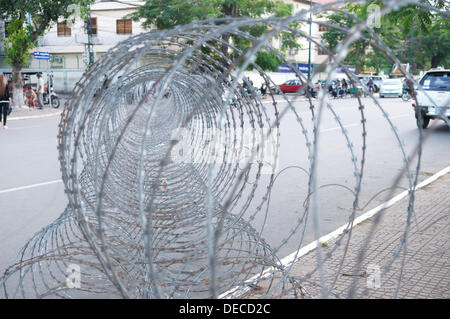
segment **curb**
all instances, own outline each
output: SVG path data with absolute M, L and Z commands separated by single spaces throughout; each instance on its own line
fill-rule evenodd
M 319 247 L 322 243 L 336 238 L 344 232 L 346 228 L 351 229 L 385 209 L 390 207 L 407 196 L 412 189 L 408 189 L 395 196 L 389 200 L 374 208 L 354 219 L 352 227 L 350 222 L 345 224 L 328 234 L 323 236 L 307 245 L 292 253 L 281 260 L 280 265 L 284 267 L 288 267 L 293 263 L 297 262 L 300 258 Z M 414 190 L 418 190 L 430 184 L 446 174 L 450 173 L 450 166 L 448 166 L 417 185 Z M 239 289 L 243 286 L 232 288 L 232 289 L 218 296 L 219 299 L 223 299 L 240 298 L 238 297 L 251 289 L 247 286 L 241 290 Z M 264 271 L 262 275 L 257 275 L 245 281 L 244 284 L 252 284 L 257 278 L 262 279 L 266 278 L 274 269 L 271 267 Z

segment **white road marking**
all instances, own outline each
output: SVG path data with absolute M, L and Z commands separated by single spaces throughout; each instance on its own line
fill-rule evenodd
M 411 114 L 403 114 L 401 115 L 393 116 L 389 116 L 389 119 L 396 119 L 400 118 L 407 117 L 411 116 Z M 320 130 L 322 133 L 336 130 L 340 130 L 342 128 L 340 127 L 331 127 L 333 128 L 329 128 Z M 360 123 L 351 123 L 353 124 L 344 125 L 343 128 L 348 128 L 352 127 L 359 126 L 362 124 Z
M 314 250 L 322 244 L 338 237 L 348 228 L 348 230 L 354 227 L 377 214 L 385 209 L 390 207 L 404 198 L 408 196 L 410 190 L 406 190 L 395 196 L 391 199 L 365 213 L 354 219 L 353 226 L 350 222 L 340 227 L 334 231 L 303 247 L 284 258 L 280 262 L 280 266 L 284 267 L 288 267 L 293 263 L 297 262 L 301 257 Z M 430 184 L 442 176 L 450 173 L 450 166 L 448 166 L 417 185 L 415 189 L 416 190 L 420 189 Z M 219 299 L 226 298 L 239 298 L 239 296 L 249 291 L 250 287 L 243 288 L 241 291 L 238 286 L 218 296 Z M 244 282 L 249 284 L 258 279 L 266 278 L 270 273 L 274 271 L 273 267 L 266 269 L 261 276 L 257 275 Z
M 58 180 L 50 181 L 41 183 L 24 186 L 17 187 L 13 188 L 6 189 L 4 190 L 0 190 L 0 195 L 3 194 L 8 193 L 25 190 L 49 185 L 60 183 L 62 183 L 62 180 L 60 179 Z
M 60 112 L 52 113 L 43 115 L 33 116 L 14 117 L 8 117 L 8 121 L 14 121 L 23 120 L 32 119 L 47 118 L 56 116 L 60 116 L 62 112 L 62 111 Z
M 331 128 L 320 130 L 321 133 L 337 130 L 339 130 L 342 128 L 340 127 L 335 127 Z M 353 127 L 361 125 L 361 123 L 352 123 L 354 124 L 349 124 L 342 127 L 345 128 Z

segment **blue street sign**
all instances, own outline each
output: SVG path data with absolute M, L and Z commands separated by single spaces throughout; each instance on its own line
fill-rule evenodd
M 349 72 L 354 73 L 355 73 L 356 69 L 356 67 L 351 65 L 345 65 L 345 66 Z M 343 73 L 343 68 L 339 66 L 338 66 L 336 70 L 337 70 L 337 73 Z
M 33 57 L 36 59 L 45 60 L 49 60 L 50 58 L 50 53 L 48 52 L 33 52 Z
M 297 66 L 298 70 L 302 72 L 302 73 L 306 73 L 306 74 L 308 73 L 308 69 L 309 65 L 308 64 L 304 64 L 298 63 Z M 312 74 L 314 69 L 314 65 L 312 64 L 311 63 L 311 68 L 310 73 Z
M 294 69 L 296 69 L 301 72 L 305 74 L 309 73 L 308 72 L 308 64 L 298 63 L 291 63 Z M 294 72 L 292 68 L 287 64 L 280 64 L 278 70 L 275 72 L 288 73 L 292 73 Z M 356 69 L 356 67 L 351 65 L 347 65 L 345 66 L 350 72 L 355 73 Z M 336 69 L 337 73 L 343 73 L 343 70 L 339 65 Z M 311 68 L 311 74 L 314 73 L 314 66 L 312 63 Z
M 301 72 L 307 74 L 308 72 L 308 64 L 296 63 L 292 63 L 293 68 L 296 69 Z M 292 73 L 294 72 L 292 68 L 287 64 L 280 64 L 279 68 L 278 68 L 277 72 L 288 73 Z M 313 73 L 314 67 L 314 65 L 311 65 L 311 73 Z

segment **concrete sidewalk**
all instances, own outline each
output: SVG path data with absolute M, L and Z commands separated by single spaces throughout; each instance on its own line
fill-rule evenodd
M 331 289 L 330 298 L 348 298 L 353 288 L 355 298 L 392 298 L 396 296 L 397 286 L 400 278 L 400 283 L 397 298 L 450 298 L 450 174 L 448 173 L 432 183 L 416 191 L 415 198 L 415 214 L 412 218 L 408 234 L 406 256 L 403 249 L 398 250 L 407 226 L 407 211 L 409 196 L 382 212 L 370 218 L 353 228 L 346 258 L 342 261 L 348 236 L 344 237 L 339 246 L 335 245 L 339 238 L 322 244 L 322 257 L 326 259 L 323 265 L 326 288 Z M 240 298 L 301 298 L 301 290 L 304 294 L 304 298 L 321 298 L 320 279 L 317 267 L 317 248 L 300 258 L 289 273 L 295 280 L 297 287 L 296 292 L 290 284 L 282 288 L 278 281 L 270 283 L 266 280 L 258 283 L 258 287 Z M 357 268 L 357 260 L 371 229 L 375 229 L 365 253 L 361 266 Z M 269 295 L 265 294 L 272 283 Z M 376 219 L 381 216 L 381 220 L 375 224 Z M 401 265 L 405 255 L 404 266 Z M 338 274 L 342 262 L 343 266 Z

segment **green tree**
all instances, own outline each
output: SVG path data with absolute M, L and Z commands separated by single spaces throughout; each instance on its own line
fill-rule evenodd
M 56 1 L 50 0 L 32 0 L 22 1 L 0 0 L 0 6 L 2 9 L 0 12 L 0 18 L 10 20 L 8 27 L 9 36 L 4 41 L 7 61 L 12 67 L 12 78 L 14 102 L 12 103 L 16 106 L 22 105 L 23 99 L 22 75 L 21 72 L 24 65 L 29 60 L 30 50 L 33 46 L 51 25 L 61 19 L 67 20 L 73 14 L 75 10 L 70 10 L 72 5 L 79 5 L 85 9 L 95 0 L 60 0 Z M 32 23 L 25 23 L 29 18 Z
M 349 52 L 342 63 L 350 65 L 355 65 L 356 69 L 356 73 L 360 73 L 363 67 L 367 65 L 366 60 L 366 56 L 367 50 L 369 46 L 369 40 L 361 39 L 356 41 L 349 47 Z M 322 35 L 322 39 L 330 50 L 334 50 L 338 44 L 345 40 L 348 35 L 347 32 L 341 30 L 333 27 L 329 27 Z M 340 13 L 333 13 L 328 16 L 328 22 L 333 25 L 338 26 L 342 28 L 349 29 L 356 25 L 356 21 L 350 17 L 344 14 Z M 367 31 L 364 35 L 368 36 Z
M 287 4 L 279 0 L 165 0 L 146 0 L 145 4 L 134 13 L 130 15 L 134 20 L 144 19 L 143 23 L 144 27 L 150 27 L 154 26 L 158 29 L 168 29 L 178 25 L 186 24 L 196 20 L 201 20 L 213 17 L 215 18 L 230 17 L 260 17 L 264 15 L 274 15 L 280 17 L 287 16 L 292 14 L 293 8 L 292 4 Z M 266 51 L 260 51 L 257 56 L 256 63 L 265 70 L 273 70 L 277 69 L 280 61 L 274 54 Z M 223 34 L 221 40 L 225 43 L 229 43 L 233 40 L 233 45 L 244 52 L 252 45 L 251 41 L 246 40 L 227 34 Z M 290 48 L 300 47 L 295 36 L 289 32 L 282 32 L 277 36 L 282 41 L 281 50 L 285 51 Z M 242 29 L 254 36 L 259 36 L 269 30 L 269 26 L 256 25 Z M 224 44 L 218 47 L 224 56 L 234 58 L 233 53 L 230 53 L 226 44 Z M 294 23 L 291 27 L 296 27 L 299 25 Z
M 434 12 L 424 9 L 416 5 L 408 5 L 410 6 L 403 7 L 386 15 L 390 21 L 395 23 L 402 28 L 404 35 L 409 35 L 412 31 L 414 34 L 425 33 L 429 33 L 438 18 Z M 422 0 L 421 3 L 440 9 L 449 9 L 447 1 L 439 0 Z M 370 1 L 364 5 L 366 7 L 372 3 L 375 3 L 381 6 L 381 1 Z
M 421 66 L 422 69 L 435 68 L 443 63 L 448 65 L 450 58 L 450 24 L 448 19 L 439 16 L 432 12 L 426 11 L 422 9 L 411 6 L 409 6 L 391 14 L 388 18 L 392 21 L 398 21 L 402 28 L 404 34 L 412 35 L 414 53 L 413 58 L 414 62 Z M 438 8 L 449 10 L 450 6 L 442 1 L 425 1 Z
M 27 63 L 28 57 L 29 55 L 25 53 L 34 45 L 30 38 L 31 27 L 29 26 L 24 27 L 23 20 L 13 20 L 8 23 L 7 29 L 9 36 L 4 39 L 4 44 L 7 52 L 6 59 L 9 64 L 13 66 L 16 65 L 23 65 Z
M 450 37 L 448 33 L 446 33 L 444 29 L 438 28 L 432 28 L 429 33 L 421 34 L 414 38 L 414 62 L 422 69 L 437 68 L 435 67 L 441 66 L 448 67 L 450 64 Z
M 375 32 L 403 63 L 409 60 L 410 55 L 409 48 L 412 34 L 414 51 L 413 62 L 423 68 L 436 66 L 448 60 L 449 22 L 430 11 L 424 10 L 417 6 L 411 5 L 385 15 L 381 19 L 380 28 L 374 28 Z M 363 66 L 374 67 L 377 71 L 389 69 L 393 63 L 383 51 L 374 46 L 370 45 L 369 40 L 373 38 L 368 32 L 364 32 L 365 40 L 361 39 L 352 44 L 349 53 L 343 62 L 347 64 L 356 64 L 358 73 Z M 382 6 L 382 1 L 368 1 L 363 4 L 349 4 L 343 9 L 355 15 L 361 20 L 367 20 L 370 6 L 374 4 Z M 329 48 L 333 49 L 347 37 L 346 33 L 332 28 L 323 34 L 323 38 Z M 334 13 L 328 16 L 330 22 L 341 27 L 352 28 L 357 22 L 342 13 Z M 441 9 L 446 8 L 443 1 L 430 1 L 424 0 L 423 2 Z
M 409 61 L 409 45 L 412 38 L 413 44 L 413 63 L 420 65 L 424 69 L 430 67 L 434 68 L 443 63 L 448 63 L 449 58 L 450 24 L 447 18 L 440 17 L 434 12 L 430 10 L 426 10 L 416 5 L 410 5 L 399 9 L 388 14 L 383 17 L 382 25 L 388 25 L 388 29 L 382 27 L 377 32 L 387 44 L 395 44 L 388 41 L 395 37 L 404 51 L 397 55 L 402 61 Z M 369 1 L 362 5 L 353 6 L 352 10 L 358 14 L 361 19 L 367 18 L 367 8 L 372 4 L 382 5 L 382 1 Z M 423 3 L 445 11 L 450 9 L 448 2 L 440 0 L 422 0 Z

